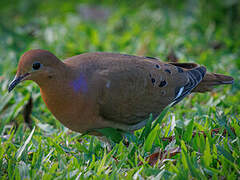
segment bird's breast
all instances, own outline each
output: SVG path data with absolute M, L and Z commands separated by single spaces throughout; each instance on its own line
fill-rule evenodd
M 64 125 L 70 129 L 79 132 L 84 132 L 89 129 L 94 128 L 94 123 L 98 117 L 97 116 L 97 108 L 91 100 L 92 99 L 88 98 L 80 93 L 70 89 L 60 89 L 61 90 L 59 93 L 59 89 L 54 89 L 56 90 L 54 91 L 46 90 L 41 88 L 41 92 L 42 98 L 48 108 L 55 117 L 58 120 Z

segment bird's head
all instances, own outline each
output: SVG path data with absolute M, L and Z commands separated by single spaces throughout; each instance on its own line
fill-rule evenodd
M 19 84 L 21 82 L 27 80 L 32 80 L 39 84 L 42 82 L 46 81 L 46 79 L 53 79 L 59 64 L 63 64 L 57 57 L 48 51 L 44 50 L 40 50 L 39 49 L 35 50 L 32 50 L 28 51 L 21 56 L 18 66 L 17 72 L 15 77 L 11 83 L 9 85 L 8 90 L 9 92 L 13 90 L 15 86 Z

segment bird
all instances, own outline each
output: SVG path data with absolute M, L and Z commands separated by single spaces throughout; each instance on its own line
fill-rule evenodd
M 85 53 L 68 58 L 62 61 L 49 51 L 40 49 L 33 49 L 24 53 L 20 58 L 17 70 L 15 77 L 8 87 L 10 93 L 21 81 L 31 80 L 38 84 L 42 98 L 48 108 L 55 117 L 58 120 L 65 126 L 74 131 L 82 133 L 89 132 L 95 136 L 96 129 L 111 128 L 132 132 L 141 128 L 145 125 L 150 114 L 155 118 L 168 106 L 173 106 L 178 103 L 185 97 L 191 93 L 196 92 L 204 92 L 211 91 L 215 85 L 232 84 L 234 80 L 231 76 L 207 72 L 205 67 L 194 63 L 164 62 L 152 57 L 142 57 L 131 55 L 114 53 L 100 52 Z

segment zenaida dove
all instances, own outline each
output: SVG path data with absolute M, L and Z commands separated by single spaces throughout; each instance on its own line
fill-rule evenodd
M 206 72 L 206 68 L 193 63 L 168 63 L 162 62 L 155 58 L 134 56 L 130 55 L 98 52 L 96 53 L 84 53 L 61 61 L 54 55 L 48 51 L 44 50 L 30 50 L 22 55 L 20 60 L 15 78 L 10 84 L 8 88 L 9 92 L 19 83 L 26 80 L 33 80 L 39 85 L 42 97 L 48 108 L 61 123 L 72 130 L 83 133 L 87 131 L 109 127 L 129 131 L 133 131 L 144 126 L 150 113 L 154 117 L 158 116 L 165 107 L 170 104 L 174 105 L 180 101 L 186 96 L 192 92 L 203 92 L 211 90 L 214 85 L 229 84 L 233 84 L 233 77 Z

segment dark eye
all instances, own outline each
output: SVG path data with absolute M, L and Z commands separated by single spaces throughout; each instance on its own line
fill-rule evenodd
M 38 62 L 35 62 L 35 64 L 34 62 L 32 66 L 33 70 L 38 70 L 41 66 L 42 65 Z

